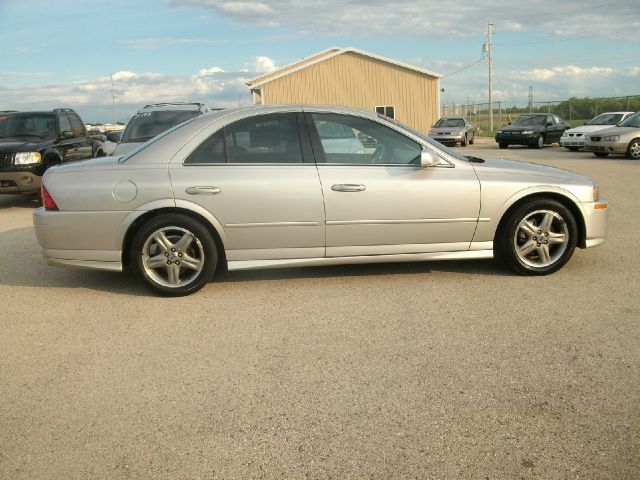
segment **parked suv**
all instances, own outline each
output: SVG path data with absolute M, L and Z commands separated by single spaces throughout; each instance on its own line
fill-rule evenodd
M 543 148 L 544 144 L 559 143 L 562 135 L 564 131 L 571 127 L 557 115 L 551 114 L 524 114 L 511 124 L 497 131 L 495 139 L 501 149 L 507 148 L 510 145 L 525 145 L 531 148 Z
M 145 105 L 128 123 L 116 148 L 112 155 L 123 155 L 131 151 L 141 144 L 147 141 L 161 133 L 179 124 L 208 112 L 210 109 L 201 103 L 162 103 L 158 104 Z
M 83 122 L 73 109 L 59 108 L 51 111 L 21 112 L 0 113 L 0 193 L 20 193 L 31 194 L 39 192 L 42 174 L 51 166 L 65 162 L 91 158 L 93 141 L 88 137 Z

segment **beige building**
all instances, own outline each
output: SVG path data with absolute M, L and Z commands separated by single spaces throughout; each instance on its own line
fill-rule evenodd
M 323 104 L 355 107 L 385 114 L 422 132 L 426 133 L 439 117 L 440 91 L 439 83 L 440 75 L 423 69 L 352 48 L 331 48 L 251 80 L 247 82 L 256 104 Z

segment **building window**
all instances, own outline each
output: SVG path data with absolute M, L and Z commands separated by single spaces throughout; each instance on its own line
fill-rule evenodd
M 389 118 L 395 119 L 395 107 L 393 106 L 376 106 L 375 109 L 376 113 L 383 115 Z

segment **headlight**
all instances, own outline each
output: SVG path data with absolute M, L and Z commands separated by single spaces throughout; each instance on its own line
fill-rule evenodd
M 596 202 L 599 200 L 599 186 L 595 184 L 594 183 L 593 190 L 593 201 Z
M 14 165 L 23 165 L 38 164 L 42 162 L 41 156 L 39 152 L 21 152 L 15 154 L 14 161 Z
M 503 132 L 502 130 L 499 130 L 495 133 L 500 134 L 504 133 Z
M 520 133 L 524 135 L 532 134 L 534 133 L 533 130 L 525 130 Z
M 604 141 L 617 141 L 621 138 L 620 137 L 619 135 L 613 135 L 609 136 L 606 136 L 604 137 Z
M 565 131 L 562 133 L 562 137 L 567 137 L 568 135 L 567 131 Z

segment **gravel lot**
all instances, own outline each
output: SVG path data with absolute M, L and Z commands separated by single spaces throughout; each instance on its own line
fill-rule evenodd
M 514 147 L 500 152 L 492 140 L 480 139 L 463 153 L 539 162 L 584 173 L 598 180 L 611 205 L 609 237 L 603 247 L 577 252 L 566 268 L 547 278 L 526 278 L 513 275 L 488 261 L 374 265 L 238 272 L 214 281 L 193 297 L 174 299 L 152 297 L 127 275 L 47 267 L 42 257 L 31 226 L 31 199 L 13 196 L 0 196 L 0 382 L 0 479 L 247 479 L 251 478 L 324 479 L 640 479 L 640 257 L 638 253 L 640 163 L 620 158 L 603 159 L 550 146 L 540 151 Z

